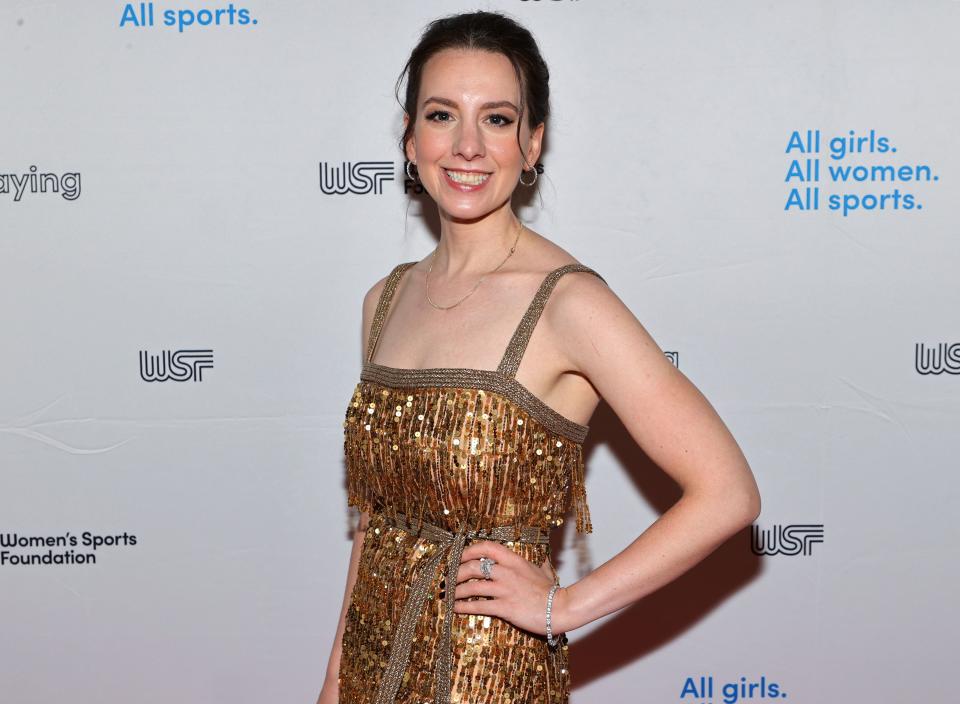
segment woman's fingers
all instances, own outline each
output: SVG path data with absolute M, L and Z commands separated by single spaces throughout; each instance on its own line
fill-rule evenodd
M 461 563 L 457 573 L 457 585 L 469 579 L 484 579 L 480 565 L 479 559 L 474 559 Z M 496 569 L 498 565 L 494 565 L 492 569 Z
M 498 598 L 505 595 L 503 584 L 495 581 L 482 579 L 475 581 L 468 581 L 456 584 L 454 597 L 458 600 L 476 596 L 487 596 Z

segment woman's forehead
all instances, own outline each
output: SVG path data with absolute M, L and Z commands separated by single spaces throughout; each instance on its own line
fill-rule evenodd
M 519 86 L 514 66 L 504 54 L 470 49 L 446 49 L 432 56 L 425 64 L 421 78 L 420 101 L 435 95 L 456 100 L 460 98 L 485 102 L 489 100 L 509 100 L 516 103 L 519 98 Z

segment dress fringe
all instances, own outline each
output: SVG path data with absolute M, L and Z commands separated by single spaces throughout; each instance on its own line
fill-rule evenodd
M 361 443 L 350 442 L 348 437 L 344 443 L 346 468 L 347 500 L 348 506 L 354 506 L 361 512 L 368 512 L 372 510 L 374 495 L 369 480 L 365 464 L 368 460 L 361 456 L 362 449 Z M 355 418 L 347 422 L 356 422 Z
M 571 499 L 575 513 L 576 521 L 576 530 L 580 533 L 589 533 L 593 532 L 586 492 L 585 481 L 585 470 L 581 447 L 577 447 L 573 459 L 571 471 Z

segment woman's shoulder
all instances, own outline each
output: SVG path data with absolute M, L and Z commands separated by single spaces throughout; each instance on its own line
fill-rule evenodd
M 559 317 L 569 319 L 572 315 L 579 318 L 592 307 L 610 303 L 610 298 L 613 294 L 603 273 L 595 268 L 591 263 L 587 263 L 565 251 L 561 247 L 554 245 L 557 251 L 548 256 L 541 275 L 545 284 L 550 276 L 557 274 L 549 292 L 550 305 L 546 307 Z
M 579 282 L 587 282 L 588 287 L 591 280 L 605 280 L 600 272 L 590 264 L 582 261 L 558 247 L 560 251 L 550 256 L 544 258 L 543 264 L 539 266 L 537 272 L 542 278 L 559 273 L 559 277 L 554 288 L 559 288 L 562 284 L 564 288 L 577 287 L 584 284 Z
M 388 270 L 384 272 L 380 272 L 381 276 L 372 284 L 368 290 L 367 295 L 373 297 L 377 297 L 385 288 L 391 277 L 400 276 L 408 269 L 420 263 L 425 260 L 411 260 L 413 261 L 400 262 L 395 264 Z
M 380 277 L 370 285 L 364 296 L 363 303 L 363 308 L 365 312 L 369 310 L 372 313 L 376 308 L 390 280 L 407 268 L 407 266 L 417 262 L 404 262 L 393 266 L 389 271 L 382 273 Z

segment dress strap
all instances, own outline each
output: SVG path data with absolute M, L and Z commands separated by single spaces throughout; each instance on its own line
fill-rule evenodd
M 404 272 L 418 262 L 412 261 L 396 265 L 388 276 L 380 296 L 371 325 L 367 347 L 366 362 L 372 362 L 376 346 L 384 323 L 387 317 L 392 299 Z
M 516 329 L 499 364 L 497 371 L 511 378 L 516 374 L 530 338 L 551 293 L 560 277 L 567 273 L 574 272 L 587 272 L 595 275 L 607 284 L 605 279 L 598 273 L 589 267 L 579 263 L 569 263 L 551 271 L 546 276 Z

